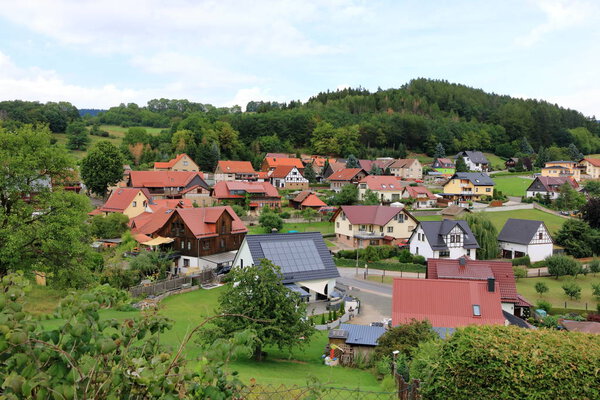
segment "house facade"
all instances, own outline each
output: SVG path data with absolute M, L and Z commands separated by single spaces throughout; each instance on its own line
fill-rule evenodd
M 423 178 L 422 164 L 416 159 L 398 159 L 388 166 L 392 175 L 399 177 L 403 179 L 412 180 L 422 180 Z
M 279 166 L 270 172 L 269 178 L 272 185 L 279 189 L 304 190 L 309 188 L 309 182 L 295 166 Z
M 590 158 L 585 158 L 580 160 L 578 166 L 582 175 L 586 175 L 581 178 L 590 179 L 600 179 L 600 159 Z
M 572 178 L 576 181 L 579 182 L 581 178 L 581 170 L 580 170 L 577 162 L 571 161 L 553 161 L 547 162 L 541 170 L 541 175 L 544 177 L 553 177 L 551 178 L 568 177 Z
M 462 157 L 469 171 L 474 171 L 485 172 L 490 170 L 490 164 L 486 156 L 482 152 L 478 151 L 463 151 L 457 154 L 456 158 Z
M 455 165 L 454 161 L 448 158 L 435 158 L 432 164 L 432 169 L 435 171 L 440 173 L 444 175 L 453 175 L 455 172 Z
M 387 204 L 400 201 L 404 185 L 403 185 L 401 179 L 394 176 L 384 176 L 370 175 L 362 178 L 358 183 L 359 200 L 364 200 L 368 189 L 377 195 L 380 204 Z
M 430 192 L 425 186 L 407 186 L 403 188 L 401 197 L 404 199 L 410 199 L 414 200 L 412 207 L 414 209 L 421 209 L 432 208 L 436 207 L 437 203 L 437 197 Z
M 258 175 L 249 161 L 225 161 L 223 160 L 218 162 L 214 175 L 215 182 L 228 181 L 233 181 L 237 180 L 242 181 L 253 181 L 257 180 Z
M 408 211 L 401 207 L 375 206 L 358 205 L 356 206 L 342 206 L 335 212 L 330 221 L 334 222 L 334 230 L 338 241 L 354 248 L 365 248 L 371 245 L 402 244 L 410 237 L 418 222 Z
M 111 193 L 105 204 L 94 211 L 93 214 L 102 214 L 107 215 L 111 213 L 122 213 L 131 219 L 146 211 L 152 200 L 150 193 L 146 189 L 132 188 L 116 188 Z
M 456 203 L 475 201 L 480 200 L 482 196 L 493 196 L 494 190 L 494 182 L 487 174 L 474 172 L 457 172 L 444 184 L 442 196 Z
M 421 221 L 410 237 L 409 242 L 409 247 L 412 254 L 424 256 L 426 258 L 442 258 L 455 259 L 466 256 L 476 260 L 476 251 L 480 246 L 465 220 L 453 220 L 445 219 L 442 221 Z
M 341 191 L 342 187 L 348 184 L 356 184 L 366 176 L 369 174 L 361 168 L 344 168 L 330 175 L 327 179 L 330 183 L 330 190 L 337 192 Z
M 199 172 L 200 170 L 199 166 L 185 153 L 183 154 L 179 154 L 176 158 L 172 159 L 167 162 L 154 162 L 154 171 L 176 171 Z
M 265 207 L 276 209 L 281 207 L 281 197 L 274 186 L 267 182 L 252 182 L 227 181 L 223 182 L 218 182 L 213 189 L 212 197 L 219 202 L 225 204 L 236 204 L 244 206 L 247 200 L 249 201 L 248 206 L 251 212 L 257 211 Z
M 262 259 L 267 259 L 281 268 L 282 275 L 282 283 L 290 289 L 298 293 L 309 301 L 324 300 L 329 298 L 334 290 L 339 273 L 320 232 L 250 235 L 246 236 L 233 262 L 233 268 L 242 268 L 260 264 Z
M 560 187 L 567 183 L 575 190 L 579 190 L 579 184 L 571 177 L 557 177 L 537 176 L 526 191 L 526 197 L 530 198 L 535 197 L 539 194 L 543 197 L 546 197 L 552 200 L 557 199 L 560 193 Z
M 203 194 L 208 195 L 210 192 L 210 188 L 204 180 L 202 172 L 178 171 L 164 171 L 130 171 L 127 178 L 127 186 L 135 188 L 146 188 L 152 196 L 158 198 L 181 198 L 187 193 L 193 192 L 197 194 Z
M 506 222 L 498 237 L 498 242 L 502 252 L 502 257 L 510 259 L 529 256 L 531 262 L 535 262 L 543 260 L 553 254 L 553 240 L 548 230 L 543 221 L 539 221 L 509 218 Z

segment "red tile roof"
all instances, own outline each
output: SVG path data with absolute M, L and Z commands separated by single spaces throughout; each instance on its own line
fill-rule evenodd
M 222 173 L 236 173 L 243 174 L 241 173 L 249 174 L 256 173 L 250 161 L 218 161 L 218 169 L 220 169 Z
M 417 320 L 428 320 L 433 327 L 453 328 L 470 325 L 504 325 L 505 321 L 502 311 L 500 291 L 489 292 L 487 288 L 487 282 L 467 280 L 417 279 L 409 279 L 395 278 L 393 286 L 392 311 L 392 324 L 396 325 L 410 322 L 413 318 Z M 480 316 L 475 316 L 473 306 L 479 305 Z
M 354 225 L 358 224 L 369 225 L 375 225 L 382 226 L 388 223 L 393 217 L 402 212 L 417 222 L 413 216 L 407 211 L 401 207 L 380 206 L 374 205 L 358 205 L 354 206 L 341 206 L 332 217 L 333 221 L 340 212 L 344 212 L 350 223 Z
M 368 188 L 369 189 L 375 191 L 402 191 L 403 187 L 401 179 L 394 176 L 382 176 L 370 175 L 361 179 L 358 183 L 366 183 Z
M 155 199 L 148 205 L 153 212 L 162 208 L 193 208 L 193 201 L 189 199 Z
M 447 165 L 452 165 L 453 168 L 454 166 L 454 161 L 448 158 L 437 158 L 438 162 Z
M 274 197 L 281 198 L 276 188 L 268 182 L 251 182 L 229 181 L 224 181 L 216 183 L 213 189 L 213 196 L 220 199 L 231 198 L 241 198 L 245 196 L 241 195 L 233 195 L 229 193 L 232 191 L 243 191 L 249 193 L 265 193 L 265 197 Z
M 417 161 L 416 159 L 396 159 L 390 166 L 390 168 L 407 168 Z
M 301 206 L 308 207 L 321 207 L 326 206 L 326 202 L 325 204 L 318 196 L 314 194 L 311 194 L 303 200 L 301 204 Z
M 131 219 L 130 223 L 132 234 L 141 233 L 147 235 L 151 235 L 164 226 L 164 225 L 172 215 L 174 211 L 173 209 L 162 208 L 151 213 L 147 212 L 141 214 Z
M 176 211 L 196 238 L 219 235 L 218 234 L 216 223 L 225 211 L 233 217 L 232 228 L 232 233 L 243 233 L 248 231 L 244 224 L 230 206 L 219 206 L 217 207 L 203 207 L 195 208 L 177 209 Z
M 596 167 L 600 167 L 600 159 L 594 158 L 585 158 L 581 161 L 587 161 L 591 164 Z
M 278 166 L 273 170 L 269 176 L 272 178 L 284 178 L 288 176 L 290 172 L 294 169 L 294 166 L 285 165 L 283 166 Z
M 499 286 L 502 300 L 506 302 L 515 303 L 519 303 L 513 270 L 511 262 L 499 261 L 475 260 L 467 259 L 464 266 L 459 265 L 459 260 L 445 259 L 427 259 L 427 279 L 440 279 L 438 278 L 452 279 L 486 280 L 492 274 Z
M 132 202 L 136 197 L 140 191 L 143 193 L 147 201 L 151 200 L 151 196 L 146 189 L 134 188 L 118 188 L 113 191 L 110 196 L 106 202 L 103 206 L 99 208 L 99 211 L 104 212 L 123 212 Z
M 299 203 L 303 202 L 310 194 L 315 193 L 311 190 L 303 190 L 296 195 L 292 201 Z
M 336 171 L 328 177 L 328 180 L 333 181 L 331 180 L 338 181 L 350 181 L 354 178 L 362 171 L 365 171 L 361 168 L 343 168 L 343 169 Z
M 265 159 L 269 168 L 274 168 L 278 166 L 294 166 L 300 169 L 305 168 L 302 162 L 299 158 L 277 157 L 265 157 Z
M 264 156 L 266 157 L 275 158 L 289 158 L 290 156 L 289 154 L 283 153 L 268 153 Z
M 201 172 L 183 171 L 130 171 L 130 178 L 131 186 L 136 188 L 147 187 L 185 187 L 196 175 L 203 179 L 203 175 Z
M 405 189 L 408 193 L 411 198 L 415 198 L 423 197 L 418 195 L 425 195 L 428 199 L 433 200 L 437 199 L 436 198 L 426 187 L 422 186 L 406 186 Z
M 187 156 L 191 161 L 191 158 L 184 153 L 178 155 L 173 159 L 172 159 L 167 162 L 155 162 L 154 164 L 154 168 L 159 169 L 168 169 L 172 168 L 175 164 L 185 156 Z

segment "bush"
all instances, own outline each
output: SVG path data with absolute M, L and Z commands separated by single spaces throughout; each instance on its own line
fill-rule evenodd
M 600 260 L 596 259 L 595 259 L 591 261 L 588 266 L 590 272 L 595 274 L 599 272 L 600 272 Z
M 552 308 L 551 304 L 547 301 L 543 300 L 539 300 L 536 304 L 536 309 L 541 309 L 545 311 L 547 312 L 545 313 L 550 313 L 550 312 Z
M 546 283 L 539 281 L 541 282 L 536 282 L 535 287 L 536 292 L 540 295 L 542 295 L 547 292 L 548 292 L 548 285 L 547 287 Z
M 559 276 L 570 275 L 575 276 L 580 273 L 581 267 L 579 263 L 573 258 L 569 256 L 563 255 L 553 255 L 545 259 L 545 263 L 548 268 L 549 274 L 558 278 Z
M 420 255 L 415 255 L 414 254 L 412 263 L 417 264 L 426 265 L 426 259 L 424 256 Z
M 280 213 L 280 217 L 284 219 L 289 219 L 291 217 L 290 212 L 286 211 L 284 211 Z
M 374 358 L 378 360 L 392 353 L 392 351 L 398 350 L 410 358 L 413 352 L 418 347 L 419 343 L 431 340 L 435 340 L 438 336 L 432 329 L 431 324 L 427 321 L 418 321 L 413 319 L 410 323 L 399 325 L 388 330 L 379 338 L 378 345 L 375 349 Z
M 247 211 L 241 206 L 236 204 L 230 206 L 238 217 L 243 217 L 247 215 Z
M 513 266 L 514 275 L 516 279 L 522 278 L 526 278 L 527 276 L 527 270 L 521 267 L 519 267 L 515 266 L 514 268 Z
M 92 217 L 90 225 L 90 232 L 94 238 L 101 238 L 105 239 L 112 238 L 118 238 L 122 236 L 125 231 L 127 231 L 129 219 L 126 215 L 119 213 L 111 213 L 107 216 L 99 215 Z
M 265 230 L 268 233 L 272 232 L 273 228 L 280 232 L 283 226 L 283 221 L 280 216 L 274 213 L 268 212 L 270 213 L 264 213 L 260 216 L 259 221 L 260 224 Z
M 532 266 L 531 265 L 530 257 L 528 256 L 523 256 L 525 257 L 521 257 L 512 259 L 512 265 L 514 266 L 518 266 L 523 265 L 528 267 Z
M 437 348 L 421 357 L 421 352 L 416 353 L 413 363 L 421 364 L 422 368 L 411 368 L 412 378 L 420 379 L 423 397 L 429 399 L 557 399 L 563 398 L 592 399 L 600 398 L 600 377 L 597 372 L 600 355 L 600 336 L 572 332 L 568 333 L 542 329 L 538 330 L 518 329 L 514 327 L 472 326 L 457 331 Z

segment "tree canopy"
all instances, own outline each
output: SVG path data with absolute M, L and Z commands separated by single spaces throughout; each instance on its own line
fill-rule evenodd
M 91 192 L 104 196 L 106 195 L 108 186 L 113 185 L 120 181 L 123 176 L 123 160 L 118 148 L 108 141 L 100 141 L 93 147 L 82 161 L 81 166 L 81 173 L 83 181 Z

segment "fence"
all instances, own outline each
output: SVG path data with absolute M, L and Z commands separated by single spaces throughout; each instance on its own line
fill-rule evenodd
M 421 398 L 418 392 L 418 383 L 416 384 L 406 384 L 393 391 L 371 391 L 359 389 L 340 388 L 323 386 L 318 385 L 312 386 L 290 386 L 282 385 L 278 386 L 264 385 L 256 385 L 244 387 L 236 398 L 247 400 L 269 400 L 273 399 L 292 400 L 389 400 L 417 400 Z
M 210 282 L 213 282 L 215 278 L 215 273 L 211 270 L 207 270 L 193 276 L 187 276 L 178 278 L 161 280 L 145 285 L 140 285 L 129 288 L 129 291 L 132 297 L 158 296 L 167 292 L 178 290 L 192 286 L 192 284 L 198 284 Z

